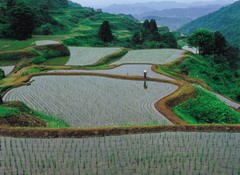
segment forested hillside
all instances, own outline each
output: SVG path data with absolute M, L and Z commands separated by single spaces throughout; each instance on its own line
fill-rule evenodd
M 137 21 L 130 17 L 125 15 L 114 15 L 95 10 L 91 8 L 86 8 L 67 0 L 26 0 L 22 1 L 18 0 L 0 0 L 1 5 L 0 12 L 0 38 L 4 38 L 21 39 L 29 38 L 30 36 L 22 37 L 24 36 L 17 36 L 16 33 L 22 33 L 20 32 L 15 32 L 21 30 L 21 26 L 26 24 L 22 21 L 27 21 L 29 27 L 27 32 L 36 35 L 67 35 L 68 40 L 70 38 L 74 39 L 75 36 L 84 37 L 88 38 L 89 36 L 93 36 L 97 35 L 98 28 L 105 19 L 111 21 L 111 26 L 115 35 L 120 38 L 129 37 L 134 31 L 139 29 L 140 25 Z
M 223 8 L 216 12 L 210 14 L 206 16 L 200 18 L 192 22 L 187 24 L 180 29 L 180 31 L 184 33 L 189 34 L 193 33 L 195 30 L 200 29 L 207 29 L 213 31 L 221 31 L 226 38 L 232 43 L 237 45 L 240 46 L 240 1 L 236 1 L 236 2 L 228 6 Z

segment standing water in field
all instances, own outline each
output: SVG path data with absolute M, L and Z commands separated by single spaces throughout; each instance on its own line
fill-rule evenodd
M 6 76 L 7 75 L 14 69 L 14 66 L 2 66 L 4 67 L 0 67 L 4 72 Z
M 101 48 L 83 47 L 69 47 L 70 52 L 71 54 L 69 62 L 65 65 L 89 65 L 94 64 L 102 58 L 120 49 L 121 48 Z
M 137 81 L 121 80 L 100 77 L 80 76 L 43 76 L 33 78 L 34 81 L 31 86 L 22 87 L 9 91 L 4 97 L 4 101 L 23 101 L 32 108 L 63 119 L 73 127 L 88 127 L 111 126 L 134 125 L 157 124 L 171 124 L 164 116 L 157 112 L 154 106 L 155 102 L 175 91 L 177 86 L 165 83 Z
M 138 63 L 147 64 L 165 64 L 174 61 L 179 58 L 181 58 L 185 50 L 171 49 L 148 49 L 146 50 L 133 50 L 128 52 L 128 54 L 118 61 L 113 63 L 114 64 Z
M 154 78 L 158 78 L 168 80 L 173 80 L 173 79 L 163 75 L 153 72 L 151 68 L 153 66 L 151 65 L 146 65 L 138 64 L 134 65 L 133 64 L 129 65 L 124 65 L 117 67 L 113 69 L 99 70 L 59 70 L 49 71 L 52 72 L 93 72 L 102 73 L 118 75 L 136 76 L 143 76 L 144 74 L 144 70 L 147 70 L 147 77 Z
M 102 175 L 106 174 L 137 175 L 145 174 L 156 175 L 209 175 L 238 175 L 240 171 L 239 167 L 240 163 L 240 134 L 232 133 L 200 133 L 196 132 L 192 133 L 168 133 L 139 134 L 135 135 L 117 136 L 94 138 L 72 139 L 32 139 L 16 138 L 0 137 L 0 174 L 22 174 L 23 170 L 27 174 L 60 174 L 64 175 L 77 174 L 97 174 Z
M 40 41 L 35 41 L 35 44 L 39 46 L 44 45 L 58 44 L 59 44 L 59 42 L 51 40 L 42 40 Z

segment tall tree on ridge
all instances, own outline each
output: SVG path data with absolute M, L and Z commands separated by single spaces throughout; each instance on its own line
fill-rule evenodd
M 132 40 L 133 43 L 136 44 L 141 44 L 141 36 L 139 32 L 135 32 L 137 33 L 134 33 Z
M 106 43 L 113 42 L 111 41 L 115 38 L 114 37 L 112 33 L 112 31 L 110 25 L 108 21 L 104 21 L 100 27 L 98 34 L 99 38 L 105 43 Z
M 149 29 L 151 33 L 159 32 L 158 31 L 158 29 L 156 21 L 153 19 L 151 19 L 149 25 L 150 26 Z
M 198 49 L 200 54 L 204 55 L 208 54 L 212 54 L 214 51 L 214 37 L 213 33 L 206 30 L 196 30 L 190 38 L 189 36 L 188 43 L 189 45 Z
M 214 45 L 215 45 L 214 49 L 214 53 L 217 54 L 224 54 L 226 52 L 227 46 L 227 42 L 225 38 L 222 34 L 222 33 L 217 31 L 217 32 L 214 33 L 215 42 Z
M 14 39 L 20 40 L 24 40 L 32 37 L 33 31 L 34 31 L 35 21 L 35 17 L 33 11 L 23 3 L 21 3 L 23 2 L 15 4 L 15 6 L 10 10 L 9 14 L 10 13 L 11 22 L 9 30 L 12 32 L 10 37 L 11 37 Z

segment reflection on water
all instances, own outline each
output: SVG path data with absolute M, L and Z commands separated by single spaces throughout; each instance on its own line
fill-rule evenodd
M 146 79 L 144 82 L 143 88 L 144 86 L 144 89 L 147 89 L 148 87 Z

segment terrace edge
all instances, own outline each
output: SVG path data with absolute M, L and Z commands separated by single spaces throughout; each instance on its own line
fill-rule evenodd
M 93 137 L 116 136 L 120 135 L 139 134 L 151 133 L 172 132 L 215 132 L 240 133 L 240 125 L 162 125 L 158 126 L 150 126 L 120 127 L 110 127 L 102 128 L 82 129 L 78 129 L 74 128 L 68 129 L 59 129 L 37 128 L 28 128 L 0 127 L 0 136 L 6 137 L 27 138 L 82 138 Z

